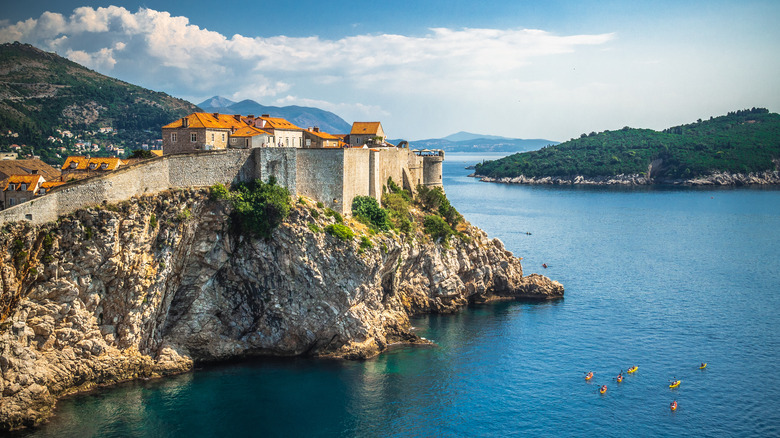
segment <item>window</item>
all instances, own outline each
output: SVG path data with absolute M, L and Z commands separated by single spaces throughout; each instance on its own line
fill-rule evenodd
M 73 160 L 70 164 L 70 168 L 72 169 L 76 169 L 77 167 L 77 163 L 74 161 Z
M 197 133 L 191 133 L 191 142 L 196 142 L 197 140 Z
M 306 147 L 311 147 L 311 139 L 306 139 Z
M 171 133 L 171 142 L 177 142 L 177 133 Z
M 46 193 L 46 189 L 45 188 L 41 188 L 39 192 L 40 195 L 42 195 Z
M 16 204 L 16 199 L 14 198 L 10 198 L 9 201 L 9 206 L 12 206 Z
M 8 190 L 12 191 L 16 190 L 16 188 L 15 184 L 9 184 L 8 189 Z
M 103 170 L 107 170 L 108 165 L 106 164 L 108 163 L 102 163 L 100 167 L 102 171 Z
M 94 170 L 97 166 L 97 164 L 95 163 L 90 163 L 89 165 L 89 169 L 92 170 Z
M 235 138 L 231 138 L 230 140 L 230 144 L 235 145 L 237 143 L 237 139 Z
M 285 138 L 285 144 L 288 148 L 290 144 L 290 142 L 289 138 Z
M 222 133 L 222 142 L 225 142 L 226 141 L 225 137 L 225 133 Z
M 21 186 L 21 191 L 26 191 L 27 189 L 27 185 L 26 183 L 22 183 Z
M 213 143 L 215 139 L 215 135 L 213 132 L 211 135 L 211 140 Z

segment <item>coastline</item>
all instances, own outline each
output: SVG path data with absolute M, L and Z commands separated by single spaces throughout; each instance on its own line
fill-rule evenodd
M 641 174 L 588 177 L 580 175 L 566 176 L 529 177 L 522 175 L 515 177 L 504 177 L 496 178 L 473 173 L 467 176 L 477 178 L 483 182 L 489 182 L 509 184 L 544 185 L 578 185 L 609 186 L 613 185 L 626 186 L 668 185 L 689 186 L 737 186 L 760 185 L 780 185 L 780 170 L 742 174 L 741 173 L 731 174 L 723 172 L 715 172 L 706 176 L 688 179 L 666 179 L 652 178 Z

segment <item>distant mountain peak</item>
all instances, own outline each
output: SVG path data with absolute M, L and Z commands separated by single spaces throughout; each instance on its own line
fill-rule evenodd
M 468 132 L 464 131 L 459 132 L 445 137 L 443 139 L 455 142 L 472 140 L 479 139 L 502 140 L 513 140 L 513 139 L 506 137 L 490 135 L 478 134 Z
M 224 97 L 215 95 L 197 105 L 201 108 L 225 108 L 236 103 L 236 102 L 230 100 Z

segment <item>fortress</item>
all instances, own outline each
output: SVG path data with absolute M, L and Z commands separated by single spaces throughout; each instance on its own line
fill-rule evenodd
M 124 201 L 132 197 L 180 188 L 206 187 L 219 183 L 229 185 L 234 182 L 261 179 L 266 182 L 271 175 L 294 195 L 310 197 L 343 214 L 350 214 L 352 201 L 355 196 L 371 196 L 379 200 L 389 177 L 404 188 L 414 191 L 418 184 L 442 188 L 442 175 L 443 151 L 417 151 L 393 146 L 392 147 L 326 148 L 266 147 L 199 151 L 165 155 L 122 168 L 114 172 L 68 183 L 53 189 L 45 195 L 28 202 L 0 211 L 0 223 L 23 220 L 33 223 L 43 223 L 56 220 L 58 216 L 70 213 L 81 208 Z

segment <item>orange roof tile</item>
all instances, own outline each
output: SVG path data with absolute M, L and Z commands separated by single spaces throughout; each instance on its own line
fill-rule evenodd
M 367 134 L 372 135 L 377 135 L 381 124 L 380 122 L 354 122 L 350 134 L 352 135 L 356 135 L 360 134 L 365 135 Z
M 194 113 L 185 117 L 188 121 L 188 128 L 195 128 L 222 129 L 240 128 L 247 125 L 244 121 L 238 120 L 232 115 L 228 115 L 216 113 Z M 174 129 L 183 128 L 183 123 L 182 119 L 178 119 L 178 120 L 162 127 L 164 129 Z
M 232 137 L 252 137 L 258 135 L 270 135 L 269 133 L 253 126 L 247 125 L 238 129 L 234 132 L 229 135 Z
M 150 150 L 151 153 L 156 156 L 163 156 L 163 150 Z
M 118 158 L 106 157 L 98 157 L 88 158 L 84 156 L 69 156 L 66 160 L 61 169 L 64 170 L 115 170 L 120 166 L 126 164 Z M 106 164 L 105 168 L 103 168 L 103 164 Z
M 261 117 L 256 118 L 255 120 L 259 119 L 265 121 L 266 125 L 262 129 L 270 129 L 293 130 L 303 130 L 303 129 L 282 118 L 270 117 Z
M 57 181 L 46 181 L 48 182 L 44 182 L 41 184 L 41 188 L 48 189 L 59 186 L 65 184 L 65 182 Z
M 341 138 L 340 137 L 321 131 L 317 132 L 312 130 L 307 130 L 308 133 L 318 137 L 325 140 L 338 140 Z
M 8 178 L 4 191 L 9 190 L 9 185 L 14 184 L 13 190 L 17 191 L 21 191 L 21 184 L 28 184 L 24 191 L 34 191 L 40 182 L 45 181 L 41 175 L 13 175 Z

